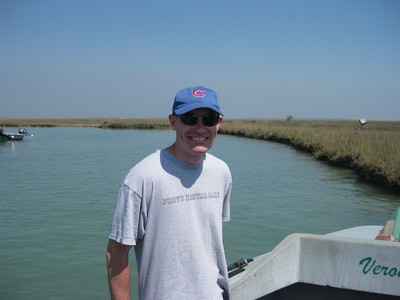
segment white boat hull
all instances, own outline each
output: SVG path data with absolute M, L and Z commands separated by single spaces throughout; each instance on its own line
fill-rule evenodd
M 271 252 L 258 257 L 246 267 L 244 271 L 230 278 L 231 299 L 235 300 L 258 299 L 318 299 L 317 294 L 326 299 L 391 299 L 391 296 L 400 296 L 400 243 L 384 241 L 328 235 L 292 234 L 287 237 Z M 383 226 L 375 226 L 376 228 L 369 227 L 368 233 L 379 230 Z

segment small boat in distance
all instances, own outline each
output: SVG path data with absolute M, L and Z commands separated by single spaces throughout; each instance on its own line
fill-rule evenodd
M 25 128 L 19 128 L 18 133 L 9 133 L 5 132 L 3 128 L 0 128 L 0 140 L 2 141 L 11 140 L 15 141 L 19 140 L 23 140 L 24 136 L 27 136 L 30 137 L 34 135 L 30 134 L 29 134 Z
M 243 259 L 229 266 L 229 276 L 231 300 L 270 299 L 274 300 L 287 299 L 378 299 L 399 299 L 400 293 L 400 206 L 392 215 L 384 227 L 372 225 L 355 227 L 324 235 L 295 233 L 288 236 L 270 252 L 251 259 Z

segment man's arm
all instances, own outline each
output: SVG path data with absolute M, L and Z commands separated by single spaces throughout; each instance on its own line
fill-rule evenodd
M 122 244 L 117 242 L 110 239 L 108 243 L 106 256 L 109 286 L 111 298 L 113 300 L 130 300 L 130 278 L 129 257 L 129 253 L 131 246 Z

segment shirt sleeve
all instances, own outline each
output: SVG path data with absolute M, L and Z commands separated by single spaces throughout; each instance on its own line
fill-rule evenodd
M 141 225 L 140 219 L 140 215 L 142 199 L 131 189 L 126 184 L 122 183 L 119 190 L 115 208 L 114 215 L 110 232 L 109 238 L 121 244 L 135 246 L 137 239 L 144 235 L 144 229 Z
M 223 207 L 223 211 L 222 218 L 223 222 L 228 222 L 230 219 L 230 200 L 232 187 L 232 183 L 231 183 L 224 198 Z

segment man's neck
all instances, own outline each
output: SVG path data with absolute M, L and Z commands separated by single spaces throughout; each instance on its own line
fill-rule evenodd
M 197 165 L 201 163 L 204 159 L 206 154 L 204 153 L 200 153 L 192 155 L 185 155 L 178 150 L 175 144 L 172 144 L 172 145 L 164 149 L 166 151 L 174 156 L 180 160 L 193 165 Z

